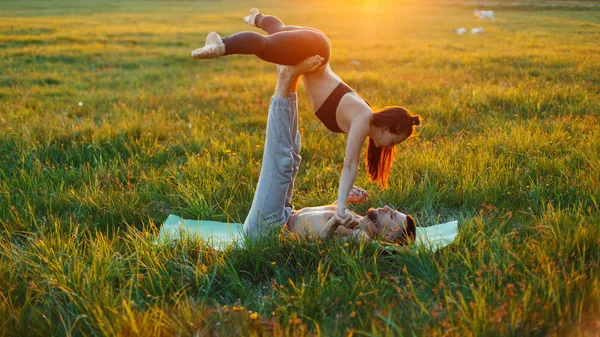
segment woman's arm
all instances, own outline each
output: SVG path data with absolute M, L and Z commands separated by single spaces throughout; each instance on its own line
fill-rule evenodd
M 345 210 L 350 191 L 352 188 L 357 174 L 361 148 L 368 135 L 369 129 L 369 119 L 365 118 L 356 118 L 352 123 L 349 130 L 347 140 L 345 152 L 344 167 L 343 167 L 338 190 L 338 209 L 337 214 L 343 218 L 346 216 Z

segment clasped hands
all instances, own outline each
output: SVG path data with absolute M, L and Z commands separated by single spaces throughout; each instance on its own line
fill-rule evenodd
M 329 236 L 333 234 L 340 226 L 344 227 L 347 230 L 351 230 L 356 227 L 360 224 L 357 218 L 353 215 L 347 212 L 343 212 L 343 214 L 337 213 L 330 219 L 326 225 Z M 369 194 L 363 189 L 356 186 L 353 186 L 349 193 L 347 203 L 362 204 L 369 198 Z

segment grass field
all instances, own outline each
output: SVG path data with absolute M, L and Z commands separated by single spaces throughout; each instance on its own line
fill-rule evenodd
M 600 329 L 600 32 L 600 9 L 544 9 L 496 8 L 496 23 L 480 23 L 472 16 L 473 5 L 437 6 L 421 2 L 371 0 L 262 2 L 232 1 L 25 1 L 0 1 L 0 296 L 0 330 L 4 336 L 134 336 L 234 336 L 238 335 L 313 336 L 597 336 Z M 374 106 L 402 105 L 425 118 L 417 137 L 401 144 L 388 190 L 369 183 L 362 162 L 357 182 L 373 196 L 367 204 L 352 208 L 359 213 L 385 204 L 414 215 L 420 227 L 455 219 L 461 221 L 458 242 L 438 252 L 411 250 L 392 254 L 373 245 L 269 238 L 246 248 L 215 252 L 205 243 L 186 240 L 167 245 L 153 244 L 160 225 L 171 212 L 189 218 L 242 222 L 249 207 L 259 171 L 268 103 L 275 87 L 275 66 L 246 55 L 199 62 L 189 57 L 190 51 L 202 45 L 207 32 L 214 30 L 224 35 L 249 29 L 241 19 L 253 5 L 290 23 L 316 27 L 327 33 L 333 43 L 332 68 Z M 303 160 L 296 184 L 295 207 L 330 204 L 336 197 L 345 136 L 330 133 L 314 117 L 302 87 L 299 92 Z M 484 26 L 482 35 L 455 35 L 452 28 Z

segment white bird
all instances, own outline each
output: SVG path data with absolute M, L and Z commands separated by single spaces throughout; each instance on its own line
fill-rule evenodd
M 483 27 L 479 27 L 477 28 L 472 28 L 471 30 L 471 34 L 479 34 L 483 32 Z
M 464 33 L 468 30 L 465 28 L 458 28 L 454 29 L 454 32 L 459 35 L 465 34 Z
M 474 16 L 478 17 L 478 19 L 483 20 L 488 20 L 495 21 L 495 18 L 494 11 L 490 10 L 485 11 L 475 10 L 474 11 Z

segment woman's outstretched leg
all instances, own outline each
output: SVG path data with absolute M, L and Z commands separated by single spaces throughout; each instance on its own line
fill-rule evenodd
M 253 21 L 270 34 L 266 36 L 252 32 L 242 32 L 220 39 L 219 35 L 213 32 L 207 37 L 205 46 L 192 52 L 192 57 L 206 59 L 220 56 L 238 54 L 248 54 L 255 55 L 264 61 L 284 65 L 294 65 L 313 55 L 319 55 L 325 59 L 325 63 L 329 61 L 330 51 L 329 41 L 325 35 L 318 30 L 293 26 L 284 26 L 282 22 L 275 17 L 256 14 Z M 253 22 L 250 18 L 246 21 Z
M 214 58 L 225 55 L 225 45 L 222 38 L 215 32 L 212 32 L 207 35 L 204 47 L 192 51 L 191 56 L 195 58 L 206 59 Z
M 302 29 L 313 29 L 297 26 L 287 26 L 278 18 L 274 16 L 267 16 L 260 13 L 257 8 L 251 8 L 249 14 L 249 15 L 244 18 L 244 21 L 251 25 L 259 28 L 265 31 L 270 35 L 278 32 L 285 31 L 290 31 Z

